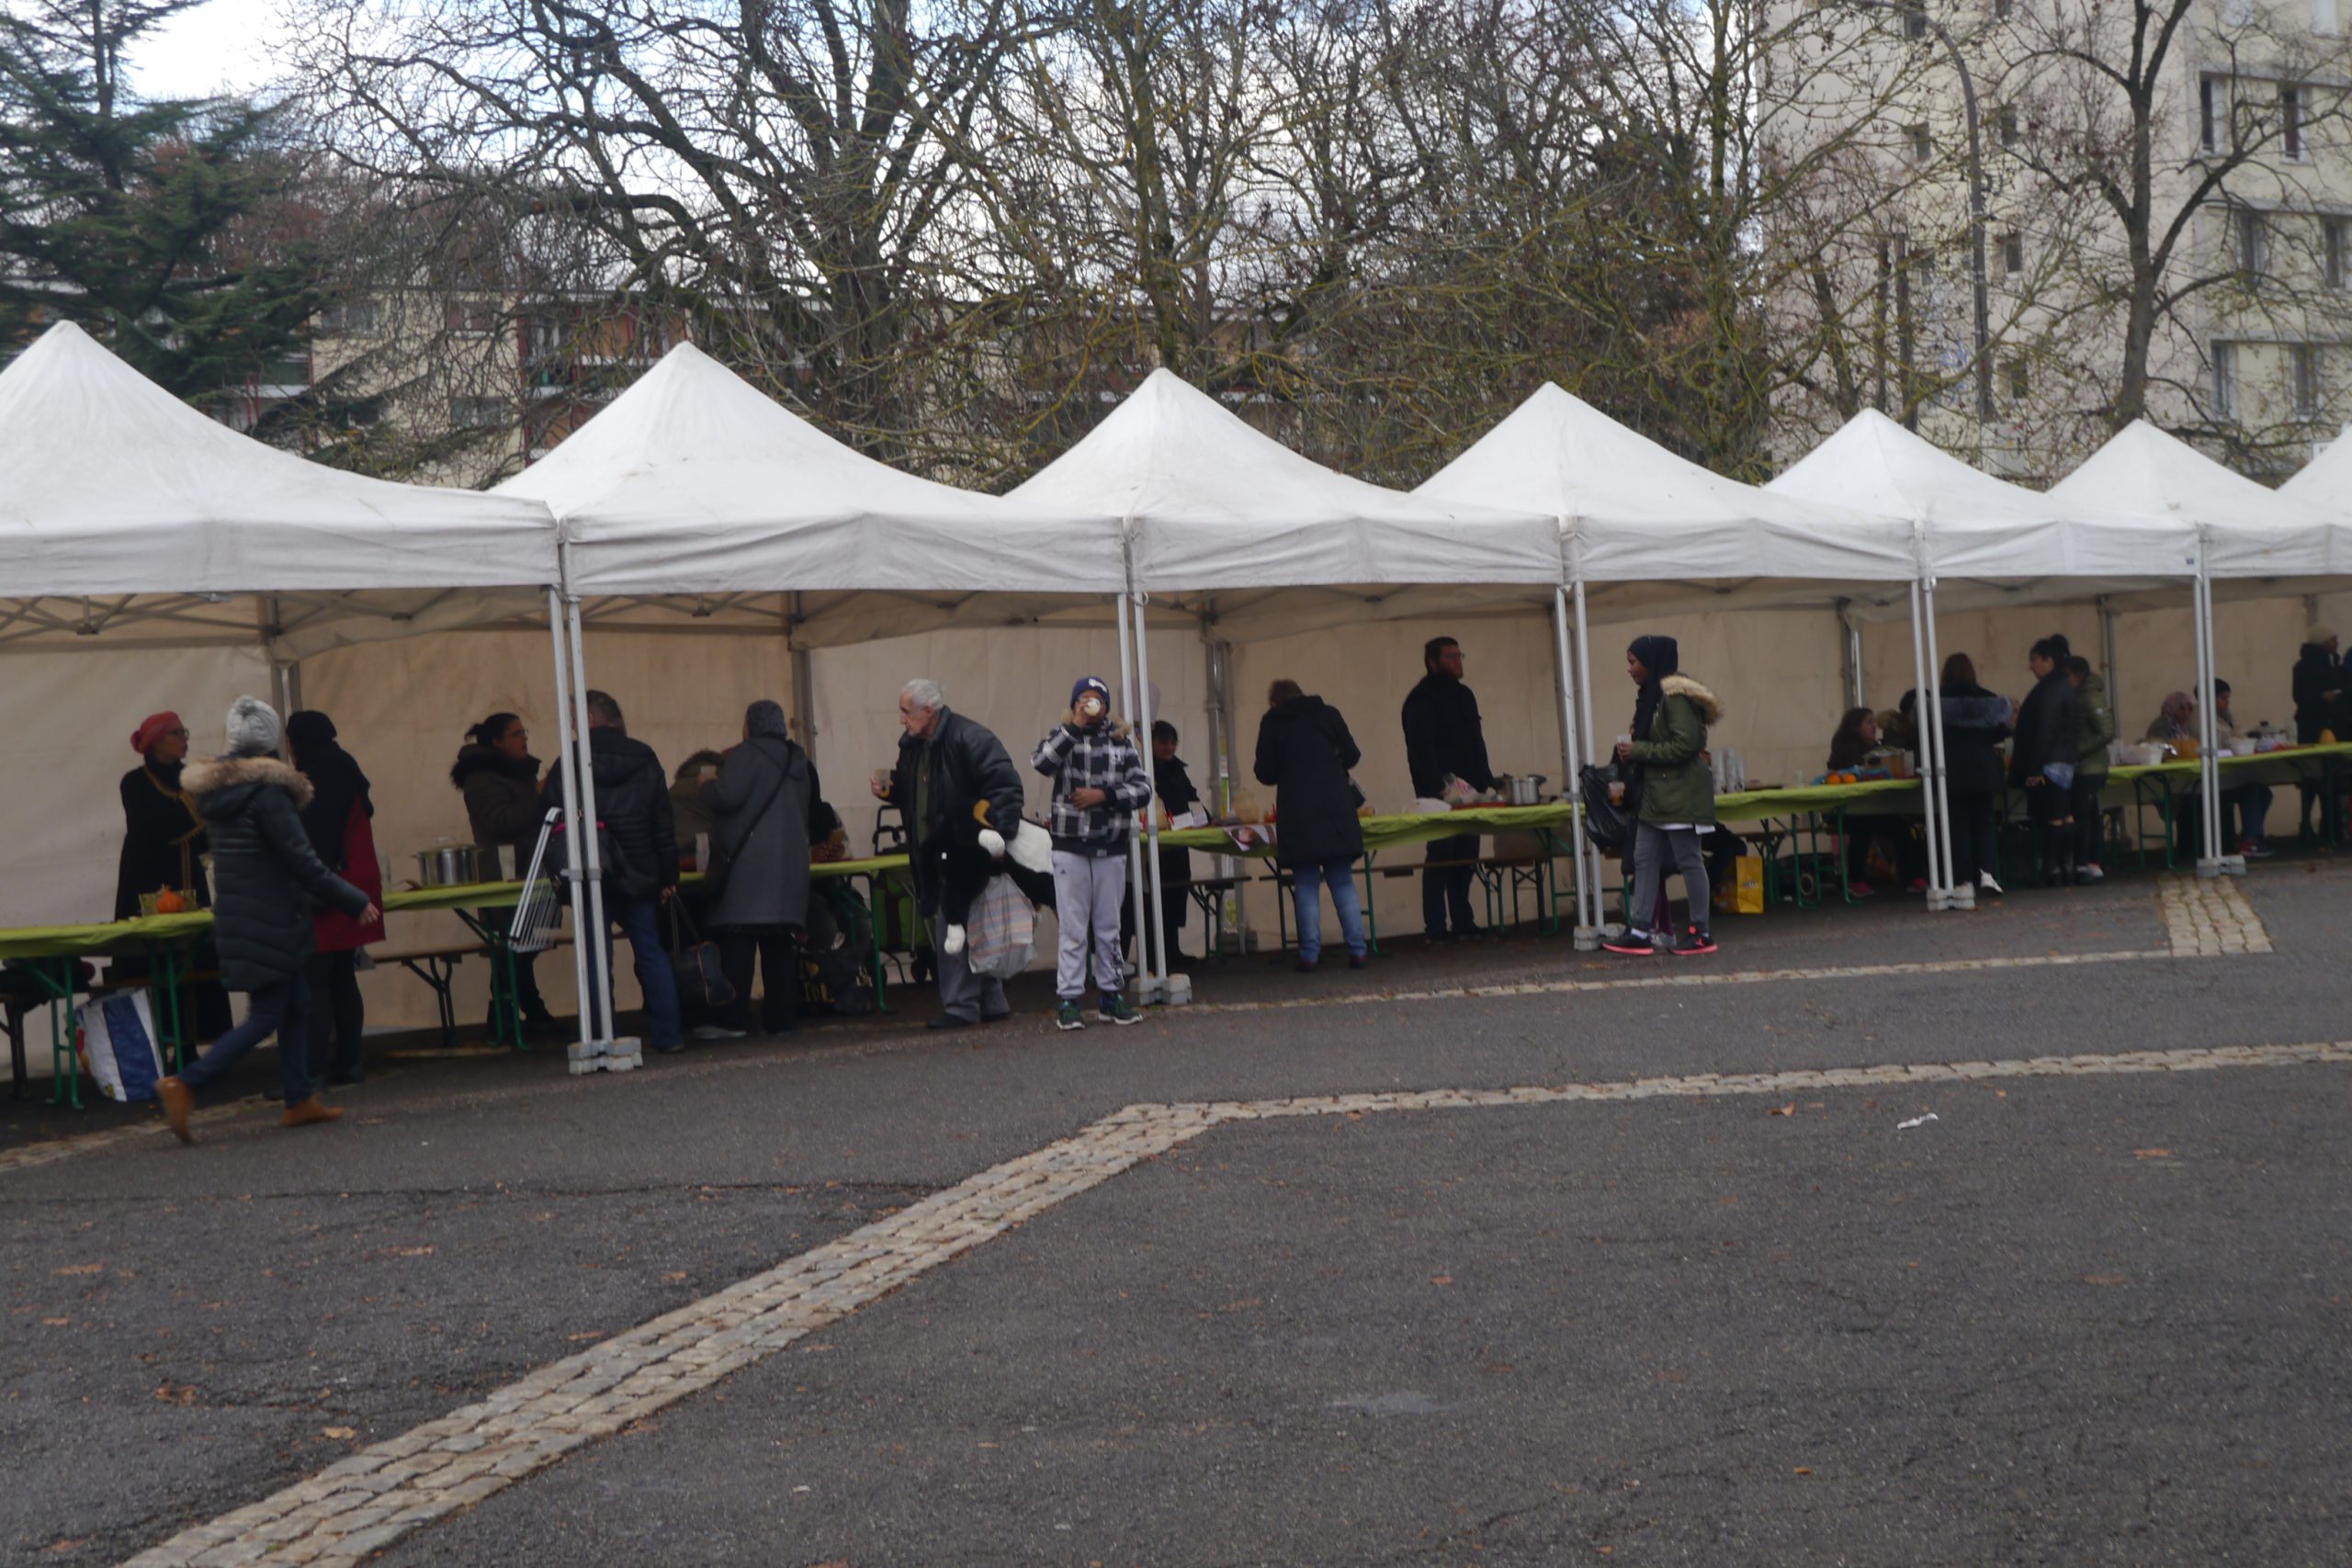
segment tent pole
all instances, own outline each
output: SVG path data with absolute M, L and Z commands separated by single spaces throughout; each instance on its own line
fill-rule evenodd
M 565 760 L 560 774 L 568 851 L 582 841 L 582 818 L 574 785 L 575 763 L 572 742 L 571 661 L 565 635 L 566 620 L 560 591 L 552 585 L 548 590 L 548 624 L 554 657 L 560 757 Z M 593 1043 L 588 963 L 589 942 L 585 939 L 584 901 L 580 892 L 583 874 L 579 855 L 567 853 L 564 878 L 572 885 L 575 933 L 573 961 L 576 996 L 579 999 L 580 1043 L 584 1052 Z
M 2191 585 L 2198 661 L 2196 698 L 2199 717 L 2200 853 L 2196 863 L 2199 878 L 2215 877 L 2232 870 L 2222 841 L 2214 708 L 2214 685 L 2217 674 L 2211 620 L 2206 530 L 2200 525 L 2197 575 Z
M 2099 615 L 2101 640 L 2101 663 L 2111 712 L 2121 712 L 2116 650 L 2116 612 L 2108 595 L 2101 595 L 2096 600 Z
M 1928 688 L 1927 678 L 1921 585 L 1916 578 L 1909 586 L 1910 634 L 1914 663 L 1915 706 L 1913 718 L 1922 793 L 1923 830 L 1928 860 L 1927 906 L 1931 911 L 1944 908 L 1941 887 L 1945 875 L 1939 864 L 1939 844 L 1936 829 L 1936 797 L 1931 740 L 1925 706 Z
M 1572 573 L 1572 593 L 1575 625 L 1575 666 L 1581 707 L 1582 733 L 1586 755 L 1598 757 L 1595 739 L 1587 594 L 1579 565 Z M 1579 834 L 1580 852 L 1589 857 L 1591 902 L 1589 928 L 1597 934 L 1603 924 L 1601 860 L 1598 848 Z
M 1952 846 L 1946 746 L 1940 706 L 1940 656 L 1937 632 L 1936 580 L 1930 570 L 1924 584 L 1927 686 L 1920 700 L 1932 739 L 1932 773 L 1933 813 L 1929 823 L 1939 849 L 1943 895 L 1942 908 L 1973 908 L 1976 888 L 1957 886 Z
M 582 819 L 586 829 L 572 846 L 586 865 L 588 927 L 575 933 L 575 942 L 590 945 L 591 984 L 603 1005 L 603 1030 L 592 1039 L 609 1047 L 616 1038 L 616 997 L 607 947 L 609 926 L 605 904 L 591 747 L 581 606 L 578 596 L 566 594 L 567 621 L 573 675 L 573 724 L 578 744 L 576 753 L 567 757 L 566 777 L 578 792 Z
M 1130 832 L 1128 854 L 1128 893 L 1137 945 L 1137 975 L 1144 982 L 1135 987 L 1138 1003 L 1148 1004 L 1153 1000 L 1148 985 L 1148 938 L 1140 840 Z M 1122 711 L 1131 718 L 1138 711 L 1130 637 L 1130 594 L 1122 592 L 1115 600 L 1119 645 Z
M 1205 800 L 1213 808 L 1216 799 L 1216 781 L 1230 765 L 1225 750 L 1223 705 L 1216 645 L 1210 636 L 1205 618 L 1200 624 L 1203 651 L 1205 695 L 1204 716 L 1207 723 L 1205 776 L 1211 786 Z M 1220 898 L 1218 909 L 1212 915 L 1206 948 L 1207 954 L 1213 957 L 1221 951 L 1223 933 L 1223 906 Z
M 1559 686 L 1565 774 L 1562 798 L 1573 805 L 1580 801 L 1581 746 L 1578 732 L 1574 665 L 1571 658 L 1568 625 L 1568 592 L 1564 585 L 1554 586 L 1553 614 Z M 1598 947 L 1599 938 L 1586 919 L 1588 887 L 1581 821 L 1573 818 L 1568 826 L 1572 856 L 1576 911 L 1571 933 L 1577 951 L 1590 951 Z
M 1234 650 L 1232 643 L 1219 639 L 1216 643 L 1216 691 L 1221 711 L 1225 794 L 1216 804 L 1221 818 L 1230 816 L 1234 793 L 1240 776 L 1238 744 L 1238 717 L 1234 684 Z M 1231 893 L 1233 925 L 1237 953 L 1246 942 L 1247 922 L 1241 895 L 1237 889 Z M 1227 879 L 1238 874 L 1238 859 L 1227 853 L 1217 857 L 1217 875 Z M 1220 936 L 1227 900 L 1219 898 Z
M 1867 705 L 1863 638 L 1860 624 L 1850 613 L 1850 602 L 1841 601 L 1838 607 L 1839 617 L 1845 632 L 1845 651 L 1849 694 L 1849 705 L 1860 707 Z
M 797 646 L 793 637 L 805 615 L 805 596 L 797 591 L 789 595 L 786 628 L 786 649 L 789 660 L 794 710 L 790 726 L 798 731 L 798 740 L 813 764 L 817 761 L 812 650 Z
M 1142 758 L 1148 794 L 1145 814 L 1147 846 L 1145 870 L 1149 885 L 1148 910 L 1154 918 L 1149 925 L 1137 924 L 1137 959 L 1157 976 L 1151 992 L 1165 1005 L 1190 1000 L 1189 994 L 1179 999 L 1170 985 L 1159 852 L 1159 805 L 1155 777 L 1149 765 L 1151 707 L 1147 616 L 1148 594 L 1135 594 L 1133 623 L 1138 682 L 1144 706 L 1138 711 L 1136 747 Z

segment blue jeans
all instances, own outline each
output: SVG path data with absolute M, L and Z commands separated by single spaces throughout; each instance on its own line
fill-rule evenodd
M 250 993 L 247 1019 L 217 1038 L 196 1062 L 178 1076 L 192 1090 L 215 1080 L 273 1032 L 277 1033 L 282 1090 L 286 1103 L 291 1107 L 311 1098 L 312 1091 L 306 1032 L 310 990 L 305 978 L 299 974 L 288 981 Z
M 638 899 L 621 894 L 608 884 L 604 894 L 608 923 L 618 925 L 631 946 L 636 975 L 650 1018 L 650 1039 L 646 1043 L 656 1051 L 673 1048 L 683 1042 L 683 1028 L 673 968 L 661 939 L 659 897 Z M 601 1039 L 612 1038 L 613 1027 L 599 1005 L 591 1007 L 595 1036 Z M 605 960 L 606 974 L 612 974 L 613 948 L 610 928 L 605 932 Z
M 2248 840 L 2261 840 L 2267 839 L 2267 822 L 2275 796 L 2271 787 L 2259 784 L 2251 784 L 2224 790 L 2222 795 L 2222 818 L 2224 845 L 2231 846 Z M 2236 831 L 2233 832 L 2233 818 L 2237 822 Z
M 1321 953 L 1320 894 L 1328 883 L 1348 951 L 1352 957 L 1364 956 L 1368 946 L 1353 873 L 1354 860 L 1343 857 L 1320 863 L 1303 863 L 1292 867 L 1300 962 L 1317 963 Z

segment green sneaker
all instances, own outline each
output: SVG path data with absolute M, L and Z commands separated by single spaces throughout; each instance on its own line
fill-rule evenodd
M 1140 1021 L 1140 1015 L 1135 1011 L 1123 994 L 1112 993 L 1101 997 L 1098 1010 L 1100 1017 L 1105 1021 L 1116 1026 L 1130 1025 Z
M 1059 1002 L 1056 1017 L 1057 1028 L 1065 1031 L 1083 1030 L 1085 1024 L 1080 1002 L 1074 998 L 1067 998 Z

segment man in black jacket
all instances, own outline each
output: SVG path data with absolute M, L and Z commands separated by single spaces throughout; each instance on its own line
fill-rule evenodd
M 1408 696 L 1401 709 L 1408 767 L 1417 797 L 1441 799 L 1449 774 L 1483 793 L 1495 788 L 1475 694 L 1464 682 L 1464 658 L 1455 638 L 1440 637 L 1424 645 L 1425 676 Z M 1449 910 L 1453 940 L 1475 935 L 1476 929 L 1469 892 L 1481 840 L 1476 833 L 1433 840 L 1429 844 L 1422 892 L 1425 934 L 1432 942 L 1447 940 Z
M 674 975 L 662 940 L 660 915 L 679 883 L 679 859 L 667 775 L 651 747 L 627 736 L 623 711 L 610 694 L 591 689 L 585 695 L 590 730 L 586 738 L 595 796 L 594 814 L 606 831 L 616 863 L 601 866 L 606 918 L 628 936 L 650 1021 L 651 1049 L 662 1054 L 682 1049 L 683 1031 Z M 542 794 L 549 802 L 561 802 L 561 761 L 549 769 Z M 610 1038 L 612 1021 L 599 1010 L 592 1016 L 597 1039 Z M 605 931 L 605 975 L 611 975 L 611 934 Z
M 903 731 L 895 768 L 887 781 L 878 776 L 871 784 L 876 798 L 900 807 L 905 813 L 920 911 L 930 925 L 943 1010 L 927 1027 L 950 1030 L 999 1020 L 1010 1014 L 1001 977 L 973 975 L 967 952 L 945 953 L 939 889 L 921 848 L 953 818 L 967 816 L 985 802 L 989 826 L 1009 839 L 1018 830 L 1025 800 L 1023 780 L 998 738 L 982 726 L 949 710 L 938 682 L 922 678 L 907 682 L 898 700 Z

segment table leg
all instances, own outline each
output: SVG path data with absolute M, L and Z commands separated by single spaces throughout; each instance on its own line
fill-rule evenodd
M 1860 900 L 1852 892 L 1850 872 L 1850 845 L 1848 840 L 1848 807 L 1841 802 L 1835 807 L 1832 817 L 1832 843 L 1838 863 L 1839 885 L 1844 902 L 1849 905 L 1859 904 Z
M 1363 860 L 1363 908 L 1365 919 L 1368 951 L 1372 953 L 1384 955 L 1378 941 L 1376 910 L 1374 894 L 1374 852 L 1365 851 Z
M 74 960 L 70 956 L 61 959 L 35 959 L 27 961 L 27 970 L 36 976 L 51 995 L 50 1016 L 52 1055 L 52 1089 L 46 1103 L 52 1105 L 68 1104 L 76 1111 L 84 1108 L 79 1087 L 79 1061 L 73 1043 L 72 1005 Z
M 885 907 L 887 872 L 870 872 L 865 874 L 868 888 L 870 952 L 869 958 L 870 973 L 876 994 L 876 1014 L 888 1014 L 895 1010 L 888 1004 L 886 962 L 882 939 Z
M 158 1028 L 169 1043 L 174 1073 L 186 1070 L 188 1054 L 188 1032 L 183 1011 L 179 951 L 167 944 L 150 944 L 146 949 L 151 964 L 151 993 L 161 996 L 164 1017 Z

